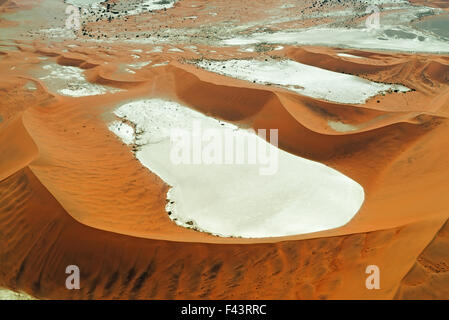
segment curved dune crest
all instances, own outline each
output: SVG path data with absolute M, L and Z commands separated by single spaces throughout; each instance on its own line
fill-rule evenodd
M 2 194 L 14 195 L 18 200 L 11 209 L 1 202 L 0 207 L 5 216 L 1 223 L 2 228 L 11 223 L 18 227 L 8 232 L 8 243 L 1 253 L 8 260 L 3 260 L 1 285 L 13 288 L 22 288 L 37 298 L 92 299 L 112 299 L 123 298 L 144 299 L 203 298 L 220 299 L 258 299 L 262 298 L 291 299 L 333 299 L 344 298 L 373 299 L 393 297 L 397 283 L 414 263 L 416 247 L 425 246 L 431 239 L 423 235 L 436 232 L 441 224 L 434 222 L 426 222 L 377 232 L 316 239 L 265 244 L 239 245 L 222 245 L 202 243 L 197 244 L 161 241 L 124 236 L 87 227 L 71 219 L 28 169 L 24 169 L 0 184 Z M 379 291 L 365 290 L 365 264 L 377 260 L 381 269 L 392 264 L 396 266 L 383 279 L 383 289 Z M 87 284 L 79 290 L 65 290 L 66 266 L 75 263 L 83 270 L 83 282 Z M 52 263 L 47 263 L 40 252 L 32 248 L 46 249 L 46 255 L 53 257 Z M 265 294 L 260 291 L 261 287 L 268 289 Z M 289 285 L 293 281 L 295 286 Z
M 295 156 L 277 148 L 257 135 L 232 125 L 203 115 L 177 103 L 158 99 L 131 102 L 119 107 L 115 112 L 121 119 L 132 122 L 139 137 L 132 139 L 139 147 L 135 154 L 137 159 L 171 186 L 167 199 L 170 218 L 179 225 L 227 237 L 257 238 L 286 236 L 332 229 L 346 224 L 359 209 L 364 199 L 363 187 L 337 171 L 315 162 Z M 129 144 L 129 128 L 114 128 L 115 133 L 126 130 L 123 141 Z M 277 131 L 269 133 L 271 139 L 277 138 Z
M 39 151 L 31 136 L 28 133 L 23 124 L 22 117 L 19 116 L 0 128 L 0 154 L 2 155 L 0 158 L 0 181 L 8 177 L 23 168 L 29 165 L 38 155 Z
M 30 109 L 26 116 L 27 127 L 40 149 L 42 156 L 31 166 L 39 178 L 75 219 L 92 227 L 140 237 L 189 241 L 216 241 L 213 237 L 182 229 L 171 223 L 165 212 L 165 193 L 168 188 L 159 178 L 149 172 L 145 173 L 135 161 L 131 152 L 125 149 L 113 135 L 107 137 L 108 131 L 102 119 L 104 111 L 111 112 L 119 101 L 152 94 L 172 97 L 206 114 L 256 129 L 268 129 L 283 128 L 279 138 L 279 144 L 281 148 L 296 155 L 328 164 L 357 181 L 366 189 L 368 198 L 373 191 L 369 186 L 376 172 L 369 173 L 370 168 L 381 170 L 414 141 L 431 130 L 432 126 L 424 125 L 440 121 L 439 117 L 420 115 L 423 113 L 389 112 L 378 110 L 378 104 L 373 101 L 360 107 L 328 103 L 311 98 L 284 92 L 275 88 L 224 77 L 200 70 L 192 66 L 172 62 L 166 66 L 158 68 L 145 67 L 140 71 L 147 80 L 131 82 L 129 92 L 98 97 L 86 97 L 55 104 L 51 107 Z M 383 104 L 405 105 L 408 97 L 417 101 L 416 96 L 420 97 L 421 91 L 402 94 L 391 94 Z M 398 222 L 390 223 L 388 219 L 376 222 L 374 213 L 372 222 L 366 221 L 361 225 L 364 230 L 396 227 Z M 357 131 L 339 132 L 330 127 L 329 121 L 339 121 L 360 126 Z M 357 230 L 360 222 L 356 219 L 345 227 L 335 230 L 336 234 Z M 138 180 L 145 184 L 144 197 L 139 189 L 129 188 L 129 184 L 134 185 Z M 355 165 L 358 161 L 371 164 L 365 168 Z M 95 194 L 98 201 L 84 200 Z M 107 80 L 110 75 L 104 72 L 103 79 Z M 422 99 L 422 107 L 427 106 L 426 100 Z M 366 208 L 362 208 L 361 214 L 365 216 Z M 123 174 L 114 175 L 116 169 Z M 98 198 L 103 193 L 104 200 Z M 125 211 L 130 213 L 123 217 Z

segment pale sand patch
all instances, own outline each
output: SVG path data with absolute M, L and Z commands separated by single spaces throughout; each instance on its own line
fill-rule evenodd
M 128 66 L 134 69 L 140 69 L 150 64 L 151 64 L 152 61 L 148 61 L 144 62 L 139 62 L 131 64 L 128 64 Z
M 148 10 L 160 10 L 167 9 L 173 7 L 175 3 L 180 0 L 168 0 L 164 1 L 158 0 L 144 0 L 139 2 L 133 10 L 128 10 L 128 14 L 138 14 Z M 93 8 L 100 8 L 99 4 L 107 0 L 65 0 L 66 3 L 72 4 L 79 7 L 85 7 L 90 6 Z
M 449 42 L 422 33 L 416 30 L 409 29 L 416 35 L 416 39 L 402 39 L 385 35 L 381 30 L 354 29 L 334 28 L 310 28 L 310 29 L 294 31 L 282 31 L 270 33 L 255 33 L 246 37 L 239 36 L 222 41 L 222 44 L 231 46 L 254 45 L 261 43 L 301 45 L 327 46 L 345 48 L 367 49 L 380 50 L 387 50 L 403 52 L 444 53 L 449 52 Z
M 236 237 L 255 238 L 285 236 L 320 231 L 339 227 L 348 223 L 359 210 L 364 200 L 364 189 L 358 183 L 337 171 L 320 163 L 301 158 L 276 148 L 251 132 L 239 128 L 232 124 L 214 119 L 174 102 L 158 99 L 133 101 L 121 106 L 114 112 L 117 116 L 134 123 L 138 134 L 134 142 L 140 146 L 134 154 L 141 163 L 172 187 L 167 195 L 168 204 L 166 210 L 171 213 L 170 218 L 179 225 L 226 237 Z M 194 121 L 201 122 L 201 129 L 232 130 L 234 136 L 253 137 L 267 152 L 276 151 L 278 162 L 277 170 L 271 175 L 260 175 L 260 168 L 265 165 L 257 164 L 174 164 L 170 157 L 172 145 L 170 138 L 173 129 L 181 129 L 194 132 Z M 120 133 L 121 137 L 129 143 L 129 135 Z
M 202 60 L 196 64 L 203 69 L 224 75 L 257 83 L 276 85 L 301 94 L 315 98 L 341 103 L 364 103 L 370 98 L 383 93 L 396 90 L 403 92 L 409 91 L 409 89 L 400 85 L 392 85 L 373 82 L 356 76 L 339 73 L 308 65 L 303 64 L 290 60 L 270 60 L 266 61 L 252 60 L 237 60 L 215 61 Z
M 358 129 L 358 127 L 350 124 L 346 124 L 342 122 L 338 121 L 328 121 L 328 125 L 334 130 L 338 132 L 347 132 L 354 131 Z
M 85 70 L 71 66 L 62 66 L 55 63 L 51 63 L 43 66 L 43 70 L 40 74 L 39 79 L 44 81 L 44 82 L 51 92 L 56 92 L 62 95 L 76 97 L 98 95 L 106 93 L 113 93 L 121 91 L 121 89 L 90 83 L 86 79 L 83 73 Z
M 184 51 L 178 48 L 172 48 L 168 49 L 168 52 L 184 52 Z
M 169 64 L 169 62 L 167 61 L 165 61 L 160 63 L 154 64 L 150 67 L 159 67 L 164 66 Z
M 135 15 L 150 11 L 152 11 L 165 10 L 173 7 L 179 0 L 168 0 L 164 1 L 158 0 L 145 0 L 138 3 L 137 2 L 137 6 L 132 9 L 127 10 L 127 15 Z
M 36 299 L 28 295 L 28 294 L 16 292 L 11 290 L 5 289 L 0 288 L 0 300 L 36 300 Z
M 113 122 L 109 124 L 108 128 L 121 139 L 124 143 L 128 145 L 134 142 L 135 137 L 134 128 L 129 125 L 121 121 L 113 121 Z
M 350 58 L 358 59 L 362 59 L 362 57 L 357 56 L 349 54 L 343 53 L 338 53 L 337 55 L 341 57 Z

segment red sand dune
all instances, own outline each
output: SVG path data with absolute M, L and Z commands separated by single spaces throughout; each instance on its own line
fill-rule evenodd
M 410 0 L 411 3 L 416 4 L 434 7 L 446 9 L 449 9 L 449 4 L 447 1 L 441 0 Z
M 140 54 L 153 62 L 169 60 L 170 64 L 158 68 L 144 67 L 133 74 L 121 74 L 120 63 L 130 62 L 128 54 L 111 44 L 112 57 L 86 44 L 64 53 L 65 43 L 57 43 L 51 48 L 37 41 L 33 43 L 17 43 L 19 51 L 2 51 L 5 59 L 0 59 L 0 117 L 0 234 L 2 238 L 0 254 L 0 286 L 26 292 L 38 298 L 80 299 L 382 299 L 449 298 L 448 233 L 449 204 L 447 200 L 449 150 L 449 58 L 439 55 L 394 53 L 312 47 L 287 47 L 276 54 L 307 64 L 387 83 L 399 83 L 415 90 L 407 93 L 393 93 L 371 99 L 364 105 L 338 104 L 303 96 L 278 88 L 251 83 L 214 74 L 184 63 L 177 54 L 159 53 Z M 221 238 L 179 227 L 170 220 L 164 209 L 168 186 L 134 159 L 132 151 L 107 129 L 107 122 L 114 118 L 111 112 L 123 100 L 163 96 L 176 100 L 209 115 L 254 128 L 280 128 L 280 147 L 296 155 L 324 163 L 346 174 L 364 187 L 366 199 L 362 208 L 352 221 L 343 227 L 318 233 L 279 238 L 253 239 Z M 127 90 L 118 93 L 76 98 L 54 95 L 34 74 L 43 55 L 58 64 L 82 67 L 89 81 Z M 73 291 L 65 289 L 65 267 L 72 264 L 80 266 L 82 289 Z M 381 269 L 381 290 L 367 290 L 365 268 L 373 263 Z M 349 132 L 336 132 L 327 125 L 329 120 L 362 125 L 360 129 Z M 340 51 L 364 58 L 351 61 L 338 56 Z M 33 80 L 37 89 L 31 92 L 23 86 Z M 231 57 L 235 52 L 230 48 L 219 53 Z M 11 66 L 20 65 L 12 75 Z M 29 64 L 20 64 L 27 57 Z

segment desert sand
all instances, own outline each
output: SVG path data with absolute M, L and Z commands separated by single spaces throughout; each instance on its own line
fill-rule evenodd
M 82 28 L 75 32 L 65 28 L 65 4 L 55 0 L 0 2 L 0 287 L 41 299 L 449 299 L 449 204 L 448 200 L 449 158 L 449 42 L 440 35 L 412 29 L 410 22 L 428 15 L 444 15 L 445 1 L 382 1 L 381 35 L 364 31 L 365 5 L 352 1 L 313 7 L 314 1 L 258 1 L 251 5 L 241 1 L 209 0 L 180 0 L 164 9 L 139 7 L 131 1 L 107 1 L 118 9 L 128 8 L 131 15 L 98 13 L 106 8 L 101 3 L 90 9 Z M 272 237 L 222 237 L 179 225 L 170 218 L 166 209 L 170 183 L 139 161 L 139 148 L 132 135 L 136 124 L 117 115 L 117 109 L 127 103 L 153 99 L 169 100 L 227 124 L 248 129 L 279 129 L 279 147 L 282 152 L 326 166 L 363 187 L 364 202 L 345 224 L 319 231 Z M 337 74 L 345 91 L 317 95 L 309 81 L 281 83 L 275 79 L 255 79 L 204 68 L 201 64 L 211 60 L 221 67 L 234 60 L 300 64 Z M 381 269 L 381 290 L 366 290 L 366 266 L 375 264 Z M 81 270 L 81 290 L 67 290 L 65 268 L 75 263 Z M 336 32 L 345 29 L 345 37 L 328 37 L 333 41 L 309 43 L 307 33 L 321 34 L 330 28 Z M 350 87 L 355 80 L 381 88 L 361 97 L 358 86 Z M 407 36 L 391 35 L 390 30 L 406 32 Z M 289 37 L 269 36 L 288 33 Z M 366 33 L 366 42 L 358 40 Z

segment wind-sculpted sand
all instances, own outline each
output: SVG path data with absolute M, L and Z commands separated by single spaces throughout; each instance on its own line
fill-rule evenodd
M 238 1 L 206 1 L 180 0 L 167 10 L 137 13 L 127 18 L 115 17 L 111 21 L 85 22 L 85 28 L 67 38 L 41 30 L 52 28 L 64 29 L 64 12 L 53 22 L 39 21 L 40 29 L 24 31 L 24 26 L 8 15 L 42 10 L 49 1 L 23 5 L 13 1 L 0 2 L 0 27 L 15 25 L 0 42 L 0 298 L 24 294 L 43 299 L 449 299 L 448 241 L 449 121 L 449 55 L 433 51 L 416 53 L 403 50 L 355 48 L 342 45 L 311 46 L 285 42 L 248 45 L 224 45 L 221 41 L 266 32 L 261 26 L 278 31 L 297 30 L 339 19 L 319 16 L 292 24 L 293 11 L 275 1 L 243 5 Z M 290 156 L 314 161 L 340 173 L 363 188 L 363 203 L 347 224 L 317 232 L 270 237 L 222 237 L 183 226 L 173 222 L 166 210 L 169 183 L 138 160 L 143 147 L 133 136 L 137 123 L 116 114 L 121 106 L 137 101 L 158 100 L 168 101 L 240 128 L 279 129 L 279 148 Z M 322 69 L 348 81 L 336 84 L 326 96 L 323 87 L 312 91 L 314 83 L 303 80 L 290 85 L 275 78 L 257 80 L 227 68 L 235 60 L 247 62 L 306 65 L 313 70 Z M 368 265 L 377 265 L 381 271 L 381 289 L 367 291 L 365 270 Z M 81 290 L 66 290 L 67 265 L 78 265 L 81 271 Z M 380 88 L 362 96 L 352 81 Z M 304 15 L 318 14 L 323 11 L 308 8 L 313 1 L 304 1 Z M 429 43 L 437 45 L 445 40 L 429 35 Z M 343 6 L 326 8 L 337 14 L 349 6 Z M 225 70 L 220 72 L 207 66 L 208 61 Z M 1 288 L 15 291 L 6 294 Z
M 448 9 L 449 5 L 446 1 L 438 0 L 412 0 L 409 2 L 416 4 L 424 5 L 429 6 L 433 6 L 439 8 Z

